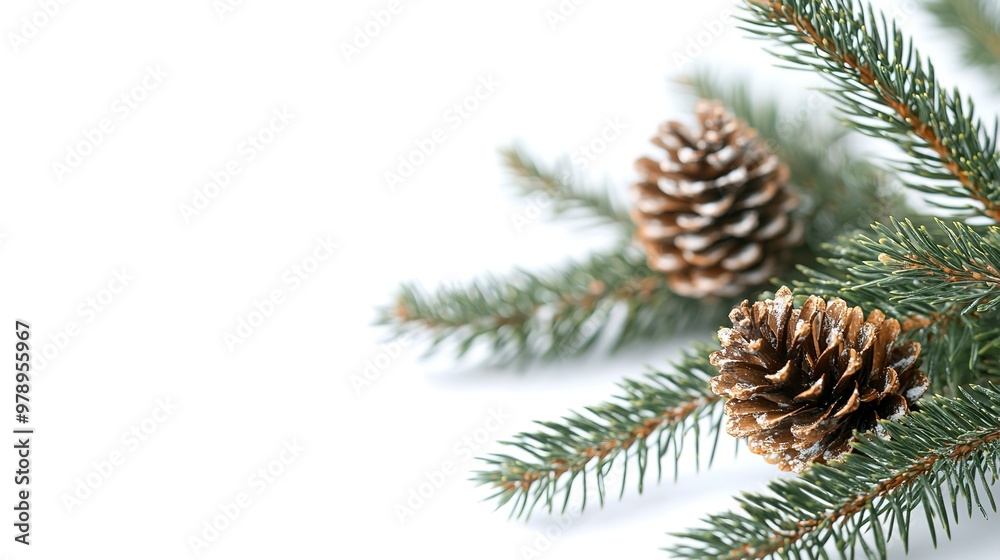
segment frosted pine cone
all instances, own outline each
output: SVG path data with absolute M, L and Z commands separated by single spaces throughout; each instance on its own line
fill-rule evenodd
M 803 225 L 790 216 L 799 200 L 788 188 L 789 171 L 744 122 L 731 116 L 719 103 L 701 101 L 695 109 L 702 129 L 696 134 L 677 122 L 666 122 L 652 142 L 667 153 L 662 162 L 643 157 L 636 162 L 642 179 L 634 188 L 636 203 L 632 216 L 638 227 L 637 236 L 646 251 L 650 268 L 667 274 L 672 290 L 682 295 L 694 297 L 739 295 L 771 278 L 786 264 L 789 250 L 802 242 Z
M 866 320 L 860 307 L 851 308 L 841 299 L 825 300 L 816 296 L 809 297 L 800 309 L 795 309 L 790 289 L 782 287 L 773 299 L 751 305 L 745 301 L 729 315 L 734 327 L 719 330 L 723 349 L 711 355 L 711 362 L 721 373 L 710 380 L 713 392 L 729 399 L 725 405 L 727 433 L 736 438 L 747 438 L 749 449 L 785 470 L 800 472 L 813 462 L 826 463 L 850 451 L 854 430 L 861 432 L 877 429 L 878 420 L 895 420 L 907 414 L 928 389 L 929 380 L 917 367 L 920 345 L 915 342 L 896 344 L 901 325 L 875 309 Z

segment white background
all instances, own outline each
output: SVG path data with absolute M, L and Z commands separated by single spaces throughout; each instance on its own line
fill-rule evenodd
M 0 8 L 3 119 L 0 123 L 0 316 L 11 333 L 15 317 L 31 321 L 37 350 L 49 343 L 51 357 L 37 373 L 33 388 L 32 547 L 13 544 L 13 484 L 1 496 L 4 551 L 11 558 L 193 558 L 190 538 L 243 491 L 252 502 L 200 555 L 206 558 L 523 558 L 528 550 L 549 558 L 664 558 L 670 532 L 690 527 L 703 514 L 724 510 L 739 490 L 759 490 L 777 472 L 754 456 L 723 457 L 712 471 L 697 476 L 683 464 L 679 483 L 650 484 L 641 498 L 633 491 L 562 526 L 540 514 L 527 523 L 506 520 L 467 479 L 476 466 L 462 440 L 487 427 L 491 409 L 508 416 L 475 454 L 499 450 L 493 442 L 611 395 L 616 381 L 673 357 L 683 341 L 634 347 L 619 355 L 521 369 L 489 370 L 444 355 L 420 361 L 421 347 L 413 343 L 361 391 L 350 380 L 386 350 L 386 331 L 372 326 L 377 306 L 388 303 L 401 280 L 418 280 L 430 286 L 521 266 L 533 269 L 557 264 L 606 243 L 603 233 L 538 221 L 518 232 L 511 217 L 526 207 L 507 190 L 495 150 L 520 138 L 544 159 L 569 154 L 600 134 L 607 118 L 620 119 L 627 131 L 584 173 L 621 191 L 633 178 L 632 164 L 661 120 L 688 115 L 690 103 L 670 82 L 690 54 L 694 63 L 796 96 L 814 83 L 809 75 L 769 69 L 772 59 L 723 16 L 734 1 L 585 1 L 555 25 L 546 16 L 559 2 L 401 1 L 402 9 L 361 52 L 346 57 L 343 49 L 388 1 L 344 2 L 248 0 L 221 17 L 211 0 L 160 2 L 109 1 L 70 2 L 16 49 L 9 38 L 42 8 L 33 0 L 7 0 Z M 950 45 L 908 1 L 878 3 L 900 11 L 947 83 L 962 83 L 988 115 L 993 92 L 957 64 Z M 986 558 L 995 553 L 994 527 L 979 519 L 959 525 L 956 543 L 931 551 L 920 520 L 915 524 L 912 558 Z M 448 137 L 404 184 L 390 190 L 383 175 L 438 126 Z M 403 523 L 394 508 L 448 460 L 459 469 Z M 287 297 L 247 340 L 230 351 L 224 339 L 276 288 Z M 180 211 L 234 158 L 242 171 L 190 221 Z M 105 118 L 114 126 L 79 166 L 64 174 L 52 169 Z M 283 108 L 295 116 L 251 162 L 240 146 Z M 315 251 L 318 238 L 333 239 L 339 247 L 295 289 L 283 276 Z M 457 128 L 445 113 L 490 77 L 501 85 Z M 294 441 L 305 449 L 262 489 L 254 473 L 280 458 L 283 444 Z M 154 90 L 138 90 L 149 67 L 167 74 Z M 0 387 L 3 416 L 13 422 L 11 381 Z M 104 291 L 123 267 L 132 280 L 115 295 Z M 123 459 L 107 477 L 94 470 L 117 452 Z M 152 420 L 159 399 L 178 408 L 160 422 Z M 151 432 L 136 446 L 121 437 L 134 427 Z M 118 100 L 123 93 L 143 97 L 126 115 Z M 15 461 L 9 449 L 0 466 L 10 482 Z M 105 298 L 99 313 L 87 298 Z M 87 494 L 87 477 L 100 485 Z

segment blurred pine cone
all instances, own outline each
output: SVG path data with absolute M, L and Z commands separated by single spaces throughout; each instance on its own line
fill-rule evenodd
M 790 215 L 798 207 L 798 199 L 787 187 L 789 171 L 744 122 L 727 113 L 720 103 L 701 101 L 695 108 L 702 129 L 697 135 L 678 122 L 666 122 L 651 142 L 666 151 L 666 159 L 659 161 L 644 157 L 635 164 L 643 179 L 633 187 L 636 201 L 632 216 L 637 225 L 637 236 L 646 251 L 650 268 L 666 273 L 675 293 L 690 297 L 741 295 L 765 282 L 781 270 L 788 258 L 788 250 L 801 243 L 804 227 Z
M 916 341 L 898 345 L 899 323 L 874 310 L 865 321 L 861 307 L 849 308 L 842 299 L 826 301 L 816 296 L 809 297 L 800 309 L 795 309 L 791 291 L 783 286 L 773 299 L 751 305 L 745 301 L 729 315 L 734 327 L 719 330 L 723 349 L 712 354 L 711 362 L 721 373 L 710 380 L 713 392 L 729 399 L 725 406 L 727 431 L 732 437 L 747 438 L 749 449 L 785 470 L 801 472 L 812 462 L 826 463 L 850 451 L 854 430 L 864 432 L 879 428 L 878 420 L 896 420 L 909 412 L 928 389 L 929 379 L 916 367 L 921 347 Z

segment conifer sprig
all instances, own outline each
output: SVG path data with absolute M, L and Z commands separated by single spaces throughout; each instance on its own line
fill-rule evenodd
M 563 359 L 584 353 L 602 341 L 616 348 L 633 341 L 666 336 L 689 329 L 705 328 L 711 320 L 723 315 L 733 302 L 726 300 L 704 302 L 676 295 L 668 288 L 663 277 L 646 267 L 645 258 L 635 247 L 618 245 L 585 260 L 543 273 L 520 271 L 504 277 L 486 277 L 465 286 L 446 287 L 431 294 L 413 285 L 404 285 L 394 306 L 383 309 L 380 323 L 392 326 L 399 335 L 411 333 L 428 337 L 432 349 L 446 341 L 456 346 L 460 357 L 478 344 L 490 349 L 489 362 L 500 365 L 530 358 L 546 360 Z
M 553 216 L 588 220 L 593 223 L 608 223 L 619 227 L 625 237 L 630 236 L 635 227 L 622 201 L 615 198 L 608 188 L 601 190 L 583 187 L 578 184 L 568 165 L 547 166 L 537 161 L 522 147 L 515 145 L 500 151 L 503 163 L 513 178 L 513 184 L 522 197 L 528 198 L 538 195 L 543 197 L 544 205 Z
M 711 464 L 722 426 L 722 413 L 718 397 L 708 389 L 708 380 L 714 370 L 708 360 L 711 348 L 700 348 L 680 361 L 670 373 L 655 371 L 642 380 L 627 380 L 620 385 L 622 392 L 615 400 L 571 414 L 560 422 L 538 422 L 541 430 L 519 434 L 504 444 L 516 450 L 517 455 L 497 454 L 482 458 L 488 469 L 476 473 L 475 481 L 496 491 L 489 499 L 498 499 L 498 507 L 510 504 L 512 517 L 528 517 L 536 507 L 565 512 L 571 503 L 582 510 L 595 491 L 602 506 L 607 493 L 606 479 L 613 474 L 620 479 L 619 496 L 630 481 L 642 492 L 648 471 L 655 462 L 658 481 L 663 475 L 663 461 L 673 460 L 676 478 L 678 461 L 685 448 L 685 440 L 690 436 L 693 456 L 698 459 L 703 429 L 713 445 L 706 463 Z
M 931 397 L 921 402 L 920 411 L 895 422 L 881 422 L 889 437 L 861 435 L 855 445 L 856 449 L 842 461 L 828 465 L 815 465 L 800 477 L 772 482 L 767 493 L 746 494 L 739 498 L 740 510 L 708 517 L 703 528 L 681 533 L 682 542 L 670 548 L 675 557 L 696 560 L 733 560 L 775 558 L 794 560 L 837 557 L 852 558 L 859 552 L 869 559 L 885 560 L 888 541 L 898 535 L 907 550 L 914 510 L 922 506 L 930 533 L 936 545 L 939 524 L 950 539 L 950 524 L 959 520 L 960 509 L 971 516 L 976 509 L 984 515 L 997 509 L 991 486 L 998 478 L 1000 443 L 1000 389 L 994 385 L 966 388 L 957 398 Z
M 996 152 L 995 133 L 989 136 L 975 113 L 973 103 L 958 92 L 944 89 L 938 82 L 934 66 L 922 57 L 900 30 L 869 6 L 860 6 L 853 0 L 748 0 L 747 30 L 773 39 L 781 44 L 773 53 L 796 68 L 816 69 L 834 85 L 826 92 L 838 102 L 849 123 L 866 134 L 891 140 L 910 155 L 908 162 L 901 162 L 900 169 L 920 179 L 909 181 L 910 186 L 934 194 L 943 194 L 960 199 L 959 208 L 974 210 L 995 220 L 1000 219 L 1000 165 Z M 970 197 L 979 205 L 970 204 Z

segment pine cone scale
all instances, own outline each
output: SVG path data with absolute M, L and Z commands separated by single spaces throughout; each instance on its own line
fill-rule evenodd
M 793 397 L 793 402 L 805 402 L 814 403 L 819 401 L 827 391 L 824 391 L 825 378 L 820 378 L 814 382 L 805 390 Z
M 872 367 L 875 372 L 884 368 L 889 357 L 893 350 L 893 346 L 900 332 L 900 326 L 897 320 L 888 320 L 883 323 L 878 335 L 878 339 L 874 349 Z
M 857 351 L 853 349 L 848 349 L 850 355 L 842 368 L 843 372 L 834 389 L 834 392 L 840 394 L 850 385 L 857 386 L 858 382 L 856 378 L 863 368 L 863 361 Z M 871 390 L 872 395 L 877 395 L 877 391 Z

